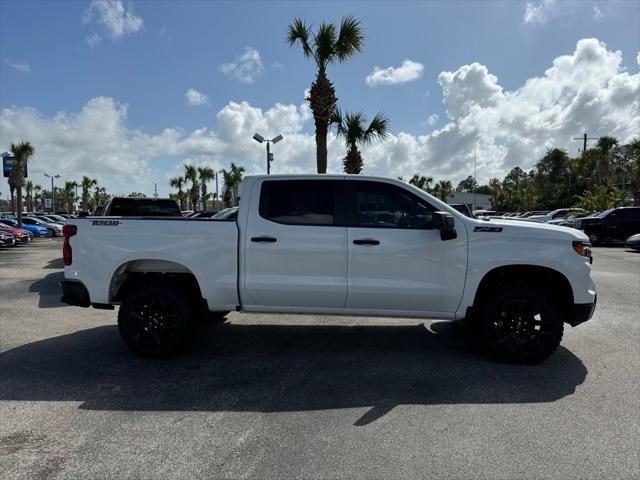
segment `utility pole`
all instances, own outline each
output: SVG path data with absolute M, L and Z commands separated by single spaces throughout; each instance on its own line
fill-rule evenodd
M 587 147 L 587 141 L 590 140 L 597 140 L 597 138 L 595 137 L 588 137 L 587 133 L 583 133 L 585 134 L 581 137 L 573 137 L 573 140 L 583 140 L 583 148 L 582 152 L 584 153 L 586 151 Z
M 216 191 L 216 206 L 219 202 L 219 191 L 218 182 L 219 172 L 215 170 Z
M 474 211 L 477 210 L 477 147 L 474 147 Z
M 154 187 L 154 197 L 157 198 L 158 198 L 157 182 L 156 184 L 155 182 Z

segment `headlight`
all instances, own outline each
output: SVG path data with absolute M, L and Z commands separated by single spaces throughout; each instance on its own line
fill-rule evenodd
M 591 248 L 591 244 L 586 241 L 573 241 L 572 245 L 574 250 L 578 255 L 589 258 L 591 264 L 593 260 L 592 257 Z

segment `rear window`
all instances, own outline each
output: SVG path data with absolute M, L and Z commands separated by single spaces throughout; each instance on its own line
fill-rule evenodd
M 333 226 L 340 223 L 336 210 L 337 186 L 335 181 L 325 180 L 284 180 L 282 181 L 267 181 L 262 184 L 260 203 L 260 215 L 264 218 L 279 223 L 291 225 L 304 225 Z
M 163 199 L 159 200 L 153 199 L 113 199 L 106 213 L 109 216 L 163 216 L 182 217 L 181 211 L 175 201 L 168 199 Z

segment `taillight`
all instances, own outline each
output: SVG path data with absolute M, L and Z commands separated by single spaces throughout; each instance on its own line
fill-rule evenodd
M 70 243 L 70 237 L 75 235 L 77 232 L 77 225 L 64 225 L 62 230 L 63 230 L 64 239 L 63 250 L 63 259 L 64 265 L 69 266 L 72 262 L 72 249 Z

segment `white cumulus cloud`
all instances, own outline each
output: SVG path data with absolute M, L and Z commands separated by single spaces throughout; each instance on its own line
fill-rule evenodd
M 120 39 L 126 35 L 137 32 L 145 26 L 142 17 L 135 14 L 132 4 L 125 5 L 122 0 L 92 0 L 91 4 L 84 14 L 83 19 L 83 24 L 93 24 L 98 26 L 106 36 L 114 40 Z M 102 37 L 98 32 L 94 32 L 86 38 L 91 47 L 99 43 Z
M 219 69 L 225 74 L 232 76 L 238 80 L 245 83 L 252 83 L 264 72 L 264 66 L 259 51 L 250 47 L 246 47 L 244 53 L 240 54 L 231 62 L 220 65 Z
M 432 126 L 438 121 L 439 117 L 439 115 L 437 114 L 431 114 L 427 119 L 425 123 L 430 126 Z
M 640 134 L 638 122 L 631 121 L 640 117 L 640 73 L 631 74 L 622 67 L 622 52 L 608 50 L 606 45 L 596 39 L 582 39 L 571 54 L 558 56 L 545 71 L 527 80 L 515 90 L 506 90 L 484 64 L 473 63 L 439 75 L 446 115 L 443 126 L 424 136 L 395 131 L 386 142 L 372 144 L 362 150 L 366 174 L 410 177 L 414 172 L 449 179 L 455 184 L 473 171 L 474 147 L 477 151 L 479 181 L 486 182 L 492 177 L 501 177 L 516 165 L 526 170 L 532 168 L 549 147 L 565 148 L 575 156 L 579 145 L 572 138 L 586 131 L 591 136 L 611 135 L 624 144 Z M 278 103 L 265 110 L 245 102 L 230 102 L 217 112 L 215 125 L 188 131 L 174 127 L 151 133 L 127 127 L 128 105 L 107 97 L 97 97 L 88 101 L 79 112 L 46 116 L 31 107 L 9 107 L 0 111 L 0 146 L 5 149 L 12 142 L 29 139 L 37 149 L 29 168 L 30 178 L 44 185 L 43 171 L 60 173 L 64 180 L 77 180 L 85 174 L 96 178 L 112 192 L 124 194 L 132 191 L 153 192 L 153 183 L 158 182 L 161 194 L 168 194 L 168 178 L 181 172 L 185 161 L 209 165 L 217 169 L 228 168 L 230 159 L 245 167 L 247 174 L 265 173 L 264 147 L 251 139 L 256 131 L 269 138 L 281 133 L 285 138 L 274 147 L 273 173 L 315 173 L 316 155 L 312 116 L 306 101 L 296 105 Z M 330 132 L 328 139 L 328 172 L 340 172 L 345 151 L 343 141 Z M 167 169 L 167 159 L 175 166 Z
M 366 77 L 366 82 L 369 86 L 390 85 L 400 84 L 415 80 L 421 77 L 424 69 L 424 66 L 420 63 L 407 59 L 398 67 L 388 67 L 383 69 L 376 66 L 372 72 Z
M 185 98 L 186 104 L 192 106 L 196 106 L 209 105 L 209 96 L 192 88 L 190 88 L 185 94 Z

